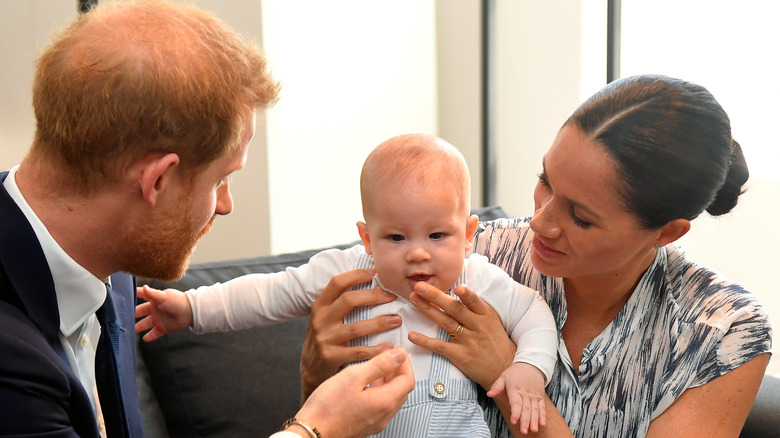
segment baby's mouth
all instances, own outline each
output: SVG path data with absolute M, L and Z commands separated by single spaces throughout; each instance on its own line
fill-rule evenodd
M 416 274 L 408 277 L 410 281 L 414 283 L 422 281 L 422 282 L 429 283 L 432 281 L 433 277 L 432 275 L 422 274 Z

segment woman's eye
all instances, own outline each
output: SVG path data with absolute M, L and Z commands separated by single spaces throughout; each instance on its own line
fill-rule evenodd
M 395 234 L 393 234 L 389 236 L 390 239 L 395 242 L 399 242 L 404 240 L 404 237 L 401 235 Z
M 438 240 L 442 238 L 444 234 L 440 232 L 436 232 L 438 233 L 433 233 L 429 235 L 429 239 L 430 238 L 434 240 Z
M 572 221 L 573 221 L 575 225 L 579 227 L 584 229 L 588 229 L 593 224 L 580 218 L 572 211 L 571 214 Z

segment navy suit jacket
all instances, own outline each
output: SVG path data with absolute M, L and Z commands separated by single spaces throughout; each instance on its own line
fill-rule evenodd
M 2 172 L 0 176 L 0 436 L 98 437 L 97 424 L 86 391 L 68 365 L 63 348 L 58 336 L 60 320 L 52 276 L 39 242 L 29 222 L 2 185 L 8 172 Z M 122 388 L 126 407 L 120 412 L 103 412 L 109 437 L 143 437 L 135 379 L 135 361 L 136 357 L 134 324 L 135 284 L 131 276 L 119 273 L 112 276 L 112 295 L 120 329 L 119 375 L 116 380 Z

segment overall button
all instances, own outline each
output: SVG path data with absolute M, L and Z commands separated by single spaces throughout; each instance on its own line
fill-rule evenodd
M 443 383 L 439 382 L 437 382 L 436 384 L 435 382 L 434 388 L 435 392 L 439 394 L 443 394 L 445 391 L 445 386 Z

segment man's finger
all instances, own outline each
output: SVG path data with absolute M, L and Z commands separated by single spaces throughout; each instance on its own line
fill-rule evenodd
M 365 386 L 376 380 L 397 372 L 407 360 L 408 356 L 405 350 L 399 346 L 390 350 L 385 351 L 371 359 L 365 363 L 364 374 L 360 376 Z

